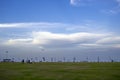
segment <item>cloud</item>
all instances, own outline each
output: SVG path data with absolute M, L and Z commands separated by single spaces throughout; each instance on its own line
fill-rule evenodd
M 102 39 L 97 41 L 97 43 L 106 44 L 119 44 L 120 42 L 120 37 L 106 37 Z
M 70 0 L 70 4 L 75 6 L 80 4 L 81 0 Z
M 97 47 L 95 48 L 100 47 L 119 47 L 118 43 L 119 45 L 120 43 L 120 37 L 118 36 L 119 37 L 115 37 L 111 34 L 95 33 L 82 32 L 74 33 L 67 34 L 63 33 L 64 34 L 60 33 L 44 32 L 32 32 L 31 35 L 31 37 L 25 38 L 13 39 L 9 39 L 6 43 L 6 44 L 13 45 L 27 45 L 25 44 L 30 45 L 35 45 L 43 47 L 52 48 L 60 48 L 75 47 L 73 48 L 78 47 L 85 47 L 90 48 L 95 47 L 93 48 Z
M 101 11 L 103 12 L 110 15 L 115 15 L 119 13 L 120 13 L 120 6 L 117 6 L 112 9 L 105 10 Z
M 98 34 L 88 33 L 82 32 L 76 33 L 66 34 L 62 34 L 47 32 L 34 32 L 33 35 L 33 44 L 35 44 L 44 46 L 48 46 L 51 47 L 49 46 L 56 47 L 67 47 L 65 46 L 70 47 L 77 46 L 78 44 L 85 43 L 94 42 L 94 40 L 99 39 L 101 37 L 103 37 L 107 35 L 105 34 Z
M 102 47 L 119 47 L 120 42 L 119 36 L 117 36 L 111 33 L 102 31 L 100 30 L 103 29 L 101 26 L 99 28 L 98 24 L 93 24 L 96 22 L 91 22 L 80 25 L 69 24 L 59 23 L 40 22 L 38 22 L 40 23 L 35 22 L 35 23 L 9 23 L 0 24 L 0 27 L 3 28 L 4 34 L 8 32 L 5 36 L 7 37 L 1 37 L 1 41 L 6 45 L 17 46 L 22 46 L 24 47 L 26 45 L 31 46 L 35 46 L 35 45 L 39 47 L 56 48 L 65 48 L 72 47 L 76 48 L 85 47 L 90 48 L 95 47 L 93 48 Z M 12 32 L 17 31 L 14 33 L 12 33 L 16 35 L 10 35 L 12 34 L 8 31 L 10 30 Z M 12 29 L 6 29 L 8 27 Z M 59 30 L 60 32 L 59 32 L 55 30 Z M 23 27 L 26 27 L 24 30 Z M 44 27 L 44 30 L 39 30 L 42 29 L 43 29 Z M 60 31 L 61 29 L 63 32 Z M 3 32 L 0 33 L 3 34 Z M 97 29 L 96 27 L 97 25 Z M 19 30 L 18 28 L 19 26 Z M 36 30 L 35 28 L 36 26 Z M 30 28 L 30 32 L 29 30 Z M 4 31 L 6 30 L 6 32 Z
M 97 41 L 96 40 L 96 44 L 106 46 L 104 47 L 108 46 L 106 47 L 111 47 L 120 48 L 120 36 L 108 36 L 106 37 L 101 39 Z
M 95 0 L 70 0 L 70 4 L 74 6 L 85 6 L 91 4 L 89 3 Z
M 7 43 L 10 44 L 24 44 L 22 45 L 27 44 L 28 44 L 33 40 L 31 38 L 28 38 L 24 39 L 9 39 Z
M 115 6 L 112 7 L 114 8 L 104 10 L 100 11 L 109 15 L 115 15 L 120 13 L 120 0 L 113 0 L 113 1 L 118 4 Z
M 84 56 L 93 56 L 103 55 L 103 57 L 106 53 L 108 57 L 110 54 L 117 55 L 118 57 L 120 50 L 120 42 L 119 38 L 120 36 L 117 36 L 113 34 L 107 33 L 99 33 L 85 32 L 67 33 L 58 33 L 47 31 L 32 31 L 29 36 L 23 37 L 22 36 L 18 38 L 12 38 L 12 37 L 9 39 L 2 41 L 0 45 L 1 53 L 4 53 L 4 51 L 8 50 L 10 54 L 8 55 L 13 55 L 18 57 L 23 56 L 20 58 L 37 57 L 35 56 L 43 57 L 41 56 L 50 57 L 56 56 L 61 57 L 59 56 L 63 57 L 63 56 L 67 57 L 79 56 L 83 57 Z M 26 35 L 25 33 L 24 35 Z
M 18 35 L 21 33 L 17 34 L 14 32 L 19 32 L 20 30 L 25 33 L 25 32 L 40 31 L 51 31 L 49 32 L 53 31 L 57 31 L 60 30 L 68 32 L 73 32 L 71 33 L 76 32 L 91 32 L 89 31 L 93 32 L 98 31 L 96 30 L 102 31 L 105 26 L 101 26 L 103 25 L 96 22 L 84 22 L 81 24 L 73 24 L 61 23 L 53 22 L 55 23 L 51 22 L 25 22 L 23 23 L 0 23 L 0 27 L 2 30 L 1 29 L 0 33 L 3 33 L 9 35 L 9 34 L 12 35 L 10 34 L 14 35 Z M 94 27 L 94 31 L 92 28 L 90 27 Z M 12 33 L 8 33 L 11 31 L 12 31 Z
M 81 46 L 84 47 L 95 48 L 99 48 L 103 47 L 104 49 L 103 45 L 94 43 L 87 43 L 89 44 L 84 43 L 79 45 L 81 48 Z
M 45 27 L 49 28 L 50 27 L 54 27 L 59 25 L 60 26 L 65 26 L 67 24 L 60 23 L 56 23 L 42 22 L 27 22 L 29 23 L 25 22 L 27 23 L 0 23 L 0 28 L 12 28 L 17 27 L 15 28 L 19 27 L 17 28 L 22 27 Z
M 90 21 L 86 21 L 82 24 L 78 25 L 74 25 L 64 28 L 67 30 L 65 31 L 74 32 L 92 32 L 96 33 L 96 30 L 98 34 L 99 32 L 102 33 L 103 31 L 103 33 L 108 31 L 108 29 L 105 28 L 108 27 L 104 25 L 95 21 L 92 21 L 88 20 Z M 97 27 L 96 28 L 96 26 L 97 26 Z M 93 28 L 94 28 L 94 29 L 93 30 Z M 110 32 L 108 32 L 108 33 L 109 33 Z

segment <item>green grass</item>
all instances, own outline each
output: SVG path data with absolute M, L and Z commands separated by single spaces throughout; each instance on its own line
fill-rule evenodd
M 38 63 L 30 64 L 14 63 L 0 63 L 0 80 L 120 80 L 120 63 L 50 63 L 46 62 L 48 63 Z

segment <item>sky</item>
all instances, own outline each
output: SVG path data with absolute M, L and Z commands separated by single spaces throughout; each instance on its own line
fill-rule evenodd
M 116 61 L 120 61 L 120 7 L 120 0 L 0 0 L 0 61 L 4 58 L 15 58 L 16 60 L 32 58 L 36 58 L 37 57 L 39 61 L 40 59 L 41 61 L 42 57 L 46 57 L 48 61 L 52 58 L 56 58 L 58 62 L 60 59 L 61 61 L 65 57 L 66 57 L 66 61 L 72 61 L 73 57 L 76 57 L 77 62 L 78 61 L 84 61 L 87 59 L 90 61 L 96 61 L 98 56 L 99 56 L 101 61 L 108 61 L 112 59 Z

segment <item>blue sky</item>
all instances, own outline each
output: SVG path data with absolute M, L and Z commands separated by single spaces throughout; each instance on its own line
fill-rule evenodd
M 119 60 L 120 56 L 120 21 L 120 0 L 0 0 L 0 40 L 1 44 L 0 47 L 1 49 L 0 54 L 2 55 L 1 58 L 5 58 L 5 51 L 8 50 L 9 52 L 9 56 L 14 57 L 18 57 L 22 58 L 39 56 L 54 57 L 64 57 L 62 56 L 69 57 L 77 56 L 84 57 L 90 57 L 95 58 L 92 60 L 95 60 L 97 56 L 107 57 L 110 56 L 116 58 L 116 60 Z M 41 52 L 42 48 L 46 50 Z

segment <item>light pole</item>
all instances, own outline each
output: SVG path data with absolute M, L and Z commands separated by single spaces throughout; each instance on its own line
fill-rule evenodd
M 98 64 L 99 62 L 100 60 L 98 55 L 98 57 Z
M 6 51 L 6 60 L 8 57 L 8 51 Z

